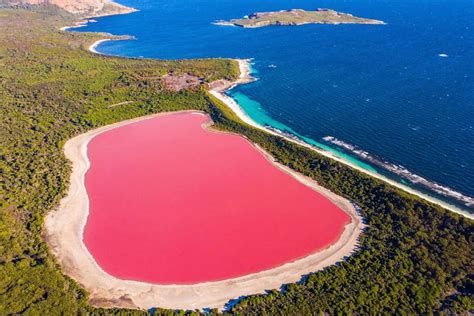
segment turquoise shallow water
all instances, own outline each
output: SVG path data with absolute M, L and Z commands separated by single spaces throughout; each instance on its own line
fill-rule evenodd
M 237 91 L 231 91 L 227 94 L 235 100 L 248 116 L 260 125 L 270 127 L 286 134 L 292 135 L 309 144 L 332 153 L 337 156 L 360 167 L 377 173 L 377 169 L 373 168 L 372 166 L 357 159 L 352 156 L 325 144 L 304 136 L 295 131 L 291 128 L 267 115 L 260 103 L 247 97 L 247 96 Z M 253 75 L 259 75 L 255 72 L 252 72 Z
M 136 36 L 136 40 L 105 42 L 97 48 L 100 52 L 121 56 L 176 59 L 180 58 L 221 57 L 253 58 L 253 67 L 258 81 L 237 87 L 229 92 L 252 118 L 262 124 L 290 133 L 307 142 L 340 154 L 357 164 L 384 174 L 462 207 L 473 210 L 474 205 L 466 205 L 474 195 L 474 21 L 473 1 L 468 0 L 445 0 L 395 1 L 381 0 L 339 1 L 279 0 L 270 1 L 190 0 L 177 1 L 149 0 L 128 0 L 121 3 L 138 8 L 140 12 L 127 15 L 100 18 L 79 31 L 102 31 Z M 253 12 L 297 8 L 312 9 L 316 7 L 327 7 L 365 17 L 384 20 L 388 25 L 308 25 L 296 27 L 271 27 L 252 29 L 212 25 L 215 20 L 237 18 Z

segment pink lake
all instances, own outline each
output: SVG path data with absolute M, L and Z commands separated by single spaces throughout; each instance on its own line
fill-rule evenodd
M 349 216 L 324 197 L 274 166 L 243 137 L 207 130 L 201 126 L 209 121 L 209 117 L 196 113 L 181 113 L 154 117 L 107 131 L 93 138 L 88 145 L 88 155 L 91 165 L 86 175 L 85 182 L 90 202 L 90 212 L 84 232 L 84 242 L 99 265 L 108 273 L 118 278 L 143 281 L 159 284 L 188 284 L 227 279 L 267 270 L 309 255 L 334 243 L 350 220 Z

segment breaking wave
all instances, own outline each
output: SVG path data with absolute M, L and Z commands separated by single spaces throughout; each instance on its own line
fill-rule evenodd
M 450 188 L 431 181 L 423 177 L 413 173 L 401 165 L 397 165 L 373 156 L 357 147 L 331 136 L 325 136 L 323 140 L 344 149 L 367 161 L 377 166 L 387 170 L 414 184 L 422 186 L 439 194 L 456 200 L 468 207 L 474 207 L 474 197 L 467 196 Z

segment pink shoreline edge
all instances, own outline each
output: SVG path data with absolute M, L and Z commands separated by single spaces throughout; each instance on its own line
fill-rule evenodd
M 357 241 L 363 227 L 360 218 L 352 204 L 345 199 L 321 187 L 312 180 L 272 161 L 274 165 L 320 193 L 344 210 L 351 218 L 351 222 L 345 226 L 340 238 L 327 248 L 298 260 L 284 264 L 275 268 L 232 279 L 188 285 L 159 285 L 136 281 L 119 279 L 105 273 L 97 264 L 83 242 L 83 232 L 87 220 L 89 204 L 83 178 L 89 166 L 87 155 L 87 145 L 91 138 L 105 131 L 135 122 L 171 113 L 167 112 L 121 122 L 93 130 L 75 137 L 67 142 L 64 147 L 66 156 L 73 164 L 73 171 L 71 175 L 71 183 L 68 194 L 62 201 L 58 209 L 48 214 L 45 221 L 46 239 L 64 271 L 90 292 L 90 302 L 95 305 L 105 307 L 123 307 L 146 308 L 159 307 L 177 309 L 190 309 L 210 307 L 222 308 L 232 298 L 260 293 L 268 289 L 277 289 L 283 284 L 298 281 L 302 275 L 319 270 L 335 263 L 350 255 L 357 246 Z

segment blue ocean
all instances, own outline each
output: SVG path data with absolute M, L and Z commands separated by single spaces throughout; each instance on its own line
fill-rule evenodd
M 233 0 L 125 0 L 119 2 L 141 10 L 133 14 L 104 17 L 77 30 L 108 32 L 113 34 L 135 36 L 134 40 L 104 42 L 96 49 L 105 54 L 166 59 L 222 57 L 252 58 L 253 75 L 259 79 L 251 84 L 239 86 L 228 92 L 256 122 L 296 136 L 307 142 L 334 152 L 344 158 L 470 211 L 474 211 L 474 2 L 470 0 L 378 0 L 340 1 L 278 0 L 267 1 Z M 288 9 L 306 9 L 329 8 L 362 17 L 383 20 L 387 25 L 306 25 L 295 27 L 274 26 L 252 29 L 214 25 L 215 20 L 238 18 L 255 12 Z

